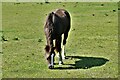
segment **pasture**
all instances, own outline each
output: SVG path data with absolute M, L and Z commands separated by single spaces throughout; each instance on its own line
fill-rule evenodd
M 54 2 L 48 3 L 10 3 L 5 2 L 7 3 L 2 3 L 2 31 L 0 31 L 2 34 L 1 39 L 3 52 L 0 54 L 4 55 L 2 57 L 2 63 L 3 61 L 2 68 L 2 77 L 5 78 L 117 78 L 118 76 L 118 7 L 117 3 L 111 2 L 113 3 L 101 2 L 75 2 L 69 3 L 71 2 L 61 3 Z M 44 33 L 43 28 L 46 17 L 47 14 L 57 8 L 63 8 L 69 11 L 70 12 L 72 19 L 71 29 L 68 38 L 66 46 L 66 50 L 67 58 L 69 59 L 64 60 L 64 65 L 59 66 L 57 57 L 54 59 L 56 59 L 55 63 L 56 63 L 55 67 L 56 68 L 51 70 L 47 68 L 47 64 L 45 59 L 44 56 L 44 48 L 46 44 L 45 36 Z

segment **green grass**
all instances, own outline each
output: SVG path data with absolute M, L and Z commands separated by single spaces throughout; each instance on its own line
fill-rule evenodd
M 18 4 L 14 3 L 3 3 L 2 6 L 2 29 L 1 34 L 2 32 L 4 37 L 7 41 L 2 42 L 3 53 L 1 53 L 3 58 L 3 63 L 2 67 L 3 73 L 3 78 L 117 78 L 118 76 L 118 8 L 117 3 L 102 3 L 104 2 L 92 3 L 93 2 L 86 3 L 82 2 L 78 3 L 59 3 L 55 2 L 53 3 L 48 4 L 42 3 L 22 3 Z M 45 36 L 44 33 L 43 28 L 46 17 L 46 14 L 57 8 L 63 8 L 69 11 L 71 15 L 72 19 L 71 28 L 66 47 L 66 51 L 68 58 L 69 59 L 64 60 L 64 65 L 60 66 L 59 65 L 55 65 L 55 69 L 51 70 L 47 68 L 47 64 L 45 59 L 44 56 L 44 48 L 46 44 Z M 102 7 L 101 4 L 105 4 Z M 55 63 L 57 63 L 57 57 Z

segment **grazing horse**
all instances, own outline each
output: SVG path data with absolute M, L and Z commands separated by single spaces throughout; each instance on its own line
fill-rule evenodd
M 59 65 L 62 65 L 63 63 L 62 59 L 65 59 L 65 48 L 66 40 L 68 36 L 68 33 L 70 29 L 70 15 L 66 10 L 62 9 L 59 9 L 55 10 L 55 11 L 48 14 L 46 22 L 44 26 L 44 31 L 46 36 L 47 44 L 45 48 L 45 56 L 47 60 L 49 69 L 55 68 L 54 67 L 54 63 L 55 49 L 57 53 L 58 53 L 59 59 Z M 62 41 L 62 34 L 64 34 L 64 36 L 63 43 Z M 61 51 L 61 41 L 63 44 L 62 49 Z M 54 39 L 55 43 L 53 41 Z M 62 50 L 62 54 L 61 53 Z

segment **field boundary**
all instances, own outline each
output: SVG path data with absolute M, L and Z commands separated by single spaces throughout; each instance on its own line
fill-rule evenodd
M 1 2 L 119 2 L 120 0 L 1 0 Z
M 2 41 L 0 41 L 0 79 L 2 78 Z M 2 2 L 0 1 L 0 31 L 2 31 Z M 0 36 L 2 36 L 2 33 L 0 32 Z M 1 38 L 1 37 L 0 37 Z
M 65 79 L 66 80 L 70 80 L 71 78 L 2 78 L 2 80 L 51 80 L 55 79 L 56 80 L 60 80 Z M 74 80 L 94 80 L 92 79 L 97 80 L 118 80 L 118 78 L 73 78 L 71 79 Z

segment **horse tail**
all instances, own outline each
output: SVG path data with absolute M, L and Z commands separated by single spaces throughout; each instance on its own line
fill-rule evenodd
M 71 19 L 70 15 L 66 10 L 65 13 L 67 17 L 69 22 L 68 21 L 68 26 L 66 31 L 69 32 L 71 25 Z
M 70 15 L 66 10 L 65 13 L 68 19 L 70 20 Z

